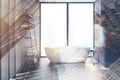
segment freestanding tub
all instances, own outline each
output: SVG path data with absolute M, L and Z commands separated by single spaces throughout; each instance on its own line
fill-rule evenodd
M 85 48 L 70 47 L 45 47 L 46 54 L 48 58 L 51 62 L 58 63 L 65 63 L 80 62 L 85 62 L 85 60 L 86 60 L 88 56 L 88 51 L 91 49 L 87 47 Z

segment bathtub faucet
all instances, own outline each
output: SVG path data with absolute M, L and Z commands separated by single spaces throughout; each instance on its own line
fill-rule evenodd
M 94 50 L 89 50 L 88 53 L 89 53 L 88 57 L 93 57 L 95 55 L 96 51 Z

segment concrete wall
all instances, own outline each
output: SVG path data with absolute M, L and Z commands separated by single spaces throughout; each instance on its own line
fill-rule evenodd
M 8 63 L 9 65 L 8 54 L 2 58 L 1 61 L 1 80 L 9 80 L 9 75 L 8 70 L 9 72 L 9 68 L 8 65 L 9 67 Z
M 102 33 L 104 34 L 104 38 L 102 42 L 96 41 L 96 43 L 94 44 L 96 44 L 95 48 L 96 46 L 96 56 L 99 62 L 101 62 L 105 67 L 109 67 L 112 64 L 119 58 L 120 58 L 120 34 L 119 36 L 120 32 L 119 34 L 120 30 L 120 1 L 118 0 L 102 0 L 101 3 L 102 1 L 101 6 L 101 10 L 98 11 L 102 12 L 95 18 L 97 19 L 98 17 L 98 23 L 103 30 Z M 100 32 L 98 32 L 98 31 L 94 33 L 96 34 Z M 98 37 L 102 39 L 100 36 L 100 35 L 96 37 Z M 100 0 L 96 0 L 98 1 Z
M 17 40 L 13 37 L 17 35 L 16 30 L 13 30 L 17 27 L 21 25 L 19 24 L 21 24 L 23 20 L 22 21 L 21 17 L 24 13 L 26 9 L 31 9 L 33 10 L 35 6 L 33 8 L 33 6 L 36 2 L 38 0 L 0 0 L 0 80 L 8 80 L 12 77 L 15 76 L 15 75 L 22 65 L 24 63 L 25 59 L 25 51 L 24 42 L 24 38 L 20 40 L 21 39 Z M 12 43 L 11 41 L 12 40 L 13 40 Z M 11 44 L 9 44 L 10 42 L 11 42 Z M 14 45 L 15 44 L 17 45 Z
M 22 65 L 24 63 L 25 59 L 25 54 L 24 41 L 23 40 L 25 39 L 22 39 L 22 40 L 18 42 L 15 46 L 15 47 L 12 48 L 6 55 L 1 58 L 1 71 L 2 73 L 1 80 L 9 80 L 10 77 L 11 79 L 14 75 L 15 77 L 15 75 Z
M 25 45 L 24 41 L 25 43 L 24 39 L 24 37 L 22 40 L 15 45 L 16 51 L 16 72 L 17 72 L 25 61 Z

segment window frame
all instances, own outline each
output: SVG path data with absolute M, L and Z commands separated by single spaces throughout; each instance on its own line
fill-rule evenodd
M 66 25 L 67 31 L 66 30 L 67 34 L 66 32 L 67 36 L 67 39 L 66 37 L 67 44 L 65 45 L 69 46 L 69 9 L 68 11 L 69 7 L 69 4 L 71 3 L 82 4 L 80 3 L 85 4 L 93 4 L 93 49 L 95 49 L 95 2 L 43 2 L 39 2 L 39 7 L 40 11 L 39 15 L 40 15 L 39 19 L 40 27 L 39 25 L 40 34 L 39 32 L 40 38 L 40 43 L 39 41 L 40 45 L 39 43 L 40 48 L 41 49 L 41 4 L 43 3 L 48 4 L 52 4 L 50 3 L 54 4 L 58 3 L 61 4 L 59 3 L 63 4 L 61 3 L 66 3 L 67 7 L 67 27 Z M 41 50 L 40 50 L 40 57 L 44 58 L 48 56 L 41 56 Z

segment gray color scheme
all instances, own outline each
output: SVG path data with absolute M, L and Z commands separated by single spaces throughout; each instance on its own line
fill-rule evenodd
M 120 58 L 116 61 L 109 67 L 110 69 L 111 70 L 107 71 L 101 80 L 120 80 Z
M 108 67 L 117 60 L 120 56 L 119 52 L 120 54 L 120 0 L 101 0 L 101 6 L 98 7 L 101 7 L 101 10 L 97 10 L 101 12 L 102 13 L 98 13 L 96 12 L 97 17 L 95 18 L 99 17 L 97 18 L 101 18 L 99 23 L 104 30 L 103 33 L 104 33 L 105 41 L 104 39 L 104 44 L 100 46 L 96 46 L 97 50 L 96 49 L 97 55 L 96 53 L 97 57 L 102 57 L 102 60 L 98 59 L 105 67 Z M 96 0 L 98 1 L 100 0 Z
M 46 58 L 41 58 L 39 62 L 39 68 L 36 70 L 30 71 L 23 73 L 21 73 L 17 74 L 17 77 L 13 79 L 20 80 L 25 80 L 23 79 L 28 80 L 99 80 L 103 77 L 103 73 L 107 71 L 102 69 L 101 70 L 101 65 L 99 64 L 94 64 L 94 65 L 86 63 L 74 63 L 70 64 L 72 63 L 68 64 L 56 64 L 52 63 L 51 65 L 50 61 Z M 25 68 L 27 69 L 28 67 L 24 67 L 25 70 Z M 27 66 L 31 66 L 33 65 L 29 65 Z
M 45 47 L 45 51 L 47 56 L 50 61 L 54 63 L 54 62 L 57 63 L 66 63 L 81 62 L 86 62 L 84 61 L 88 58 L 90 47 L 83 47 L 85 48 L 75 47 L 65 46 L 63 47 Z

